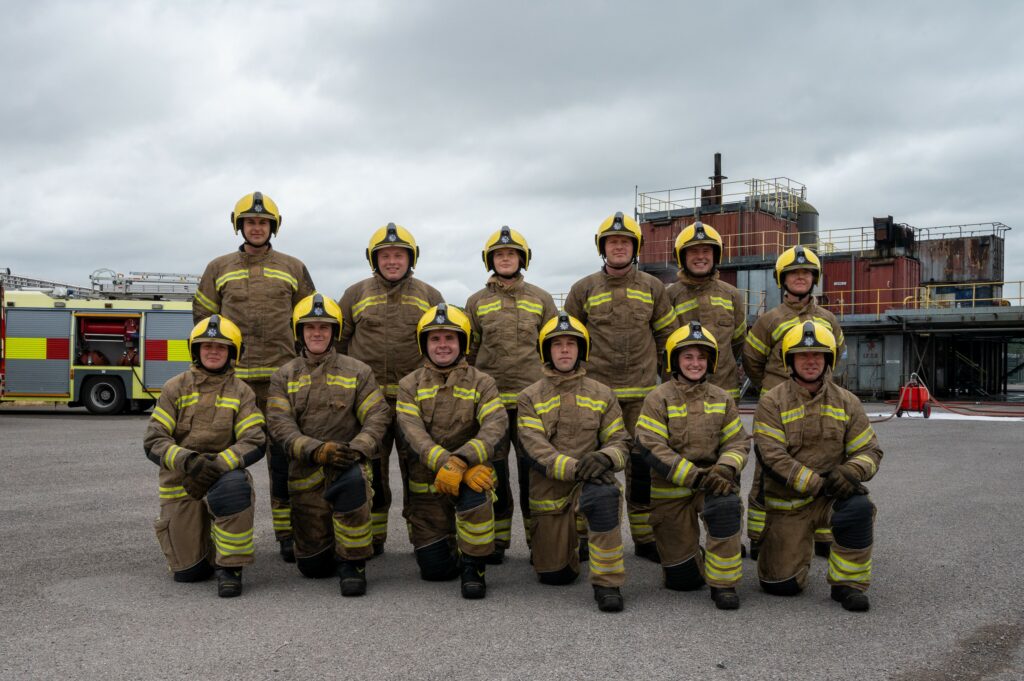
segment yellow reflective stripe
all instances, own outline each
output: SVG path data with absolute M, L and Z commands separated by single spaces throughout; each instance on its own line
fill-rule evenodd
M 539 316 L 543 315 L 543 307 L 542 305 L 525 300 L 517 300 L 516 307 L 523 310 Z
M 379 387 L 386 397 L 393 398 L 397 397 L 399 390 L 398 384 L 386 384 Z
M 217 553 L 222 556 L 239 555 L 251 555 L 254 551 L 254 533 L 252 529 L 238 533 L 231 533 L 224 530 L 217 525 L 213 525 L 211 531 L 211 536 Z
M 716 403 L 703 402 L 704 414 L 725 414 L 726 408 L 726 402 Z
M 494 524 L 493 515 L 484 521 L 479 523 L 471 523 L 456 515 L 456 532 L 458 540 L 474 546 L 481 546 L 494 542 Z
M 218 292 L 230 281 L 245 279 L 249 279 L 249 273 L 247 269 L 230 271 L 222 275 L 215 280 L 215 287 Z
M 671 405 L 667 405 L 667 415 L 669 419 L 674 418 L 686 418 L 688 413 L 688 408 L 686 404 L 677 406 Z
M 621 400 L 632 400 L 641 399 L 654 390 L 656 386 L 649 386 L 645 387 L 635 387 L 613 388 L 613 391 L 617 398 Z
M 291 407 L 289 401 L 285 398 L 274 396 L 272 396 L 267 398 L 267 404 L 268 410 L 272 408 L 284 411 L 290 411 Z
M 176 458 L 181 451 L 184 451 L 179 445 L 170 445 L 162 458 L 164 468 L 171 470 L 175 470 Z
M 502 402 L 499 398 L 495 398 L 482 405 L 478 409 L 477 420 L 482 423 L 484 419 L 493 413 L 503 408 Z
M 674 466 L 670 474 L 669 479 L 678 486 L 684 486 L 687 475 L 693 468 L 693 464 L 685 458 L 680 458 L 679 462 Z
M 719 442 L 723 443 L 738 433 L 741 429 L 742 425 L 738 417 L 721 428 Z
M 538 415 L 542 415 L 560 407 L 560 396 L 557 395 L 552 398 L 544 402 L 538 403 L 534 403 L 534 409 Z
M 663 423 L 651 417 L 644 415 L 640 415 L 637 420 L 636 427 L 639 428 L 641 427 L 667 440 L 669 436 L 667 426 Z
M 402 295 L 401 303 L 414 306 L 421 310 L 422 312 L 426 312 L 431 307 L 428 302 L 415 296 L 407 295 Z
M 322 470 L 318 468 L 313 473 L 306 477 L 296 480 L 289 480 L 288 485 L 289 490 L 294 491 L 306 491 L 318 485 L 326 479 Z
M 357 386 L 357 378 L 353 376 L 352 377 L 327 373 L 326 376 L 326 385 L 339 386 L 348 389 L 355 389 Z
M 805 506 L 813 502 L 815 497 L 806 497 L 794 499 L 786 499 L 769 496 L 765 498 L 765 504 L 768 509 L 775 510 L 796 510 Z
M 773 341 L 777 341 L 791 328 L 801 323 L 802 320 L 798 317 L 793 318 L 781 323 L 772 331 L 772 337 Z
M 439 390 L 440 386 L 432 386 L 432 387 L 420 389 L 417 390 L 416 398 L 417 402 L 435 398 Z
M 612 293 L 610 291 L 590 296 L 589 296 L 584 304 L 584 310 L 588 312 L 593 308 L 603 304 L 611 302 L 612 298 Z
M 254 413 L 237 423 L 235 425 L 234 429 L 236 437 L 240 437 L 245 431 L 254 426 L 265 424 L 265 420 L 261 413 Z
M 695 494 L 692 488 L 680 486 L 664 487 L 652 485 L 651 490 L 651 499 L 664 499 L 685 498 Z
M 5 358 L 12 359 L 47 360 L 47 338 L 30 338 L 8 337 L 5 343 Z
M 738 401 L 740 397 L 740 390 L 737 388 L 731 388 L 727 390 L 728 394 Z
M 656 332 L 661 330 L 671 325 L 676 320 L 676 313 L 674 309 L 670 309 L 667 313 L 654 322 L 653 329 Z
M 803 408 L 802 404 L 799 408 L 794 409 L 781 412 L 781 419 L 783 424 L 787 424 L 798 420 L 804 418 L 805 414 L 804 406 Z
M 199 302 L 202 307 L 213 313 L 219 312 L 220 306 L 205 295 L 200 290 L 196 290 L 195 295 L 195 300 Z
M 284 281 L 290 284 L 291 288 L 296 291 L 298 290 L 298 282 L 296 278 L 287 272 L 267 267 L 263 267 L 263 275 L 269 278 L 273 278 Z
M 307 387 L 311 385 L 311 376 L 307 374 L 299 377 L 298 380 L 292 381 L 288 381 L 287 384 L 286 389 L 289 394 L 297 392 L 303 387 Z
M 478 306 L 476 312 L 478 316 L 484 316 L 492 312 L 499 311 L 502 307 L 502 301 L 499 299 L 492 302 Z
M 852 461 L 857 461 L 866 465 L 868 470 L 869 476 L 873 476 L 877 469 L 877 465 L 872 458 L 864 454 L 860 454 L 852 458 Z
M 567 508 L 571 496 L 567 496 L 556 499 L 550 500 L 544 500 L 529 498 L 529 507 L 532 512 L 541 512 L 550 511 L 557 512 Z
M 506 408 L 515 408 L 518 398 L 518 393 L 514 392 L 501 392 L 500 397 L 501 401 Z
M 786 438 L 784 432 L 761 422 L 755 420 L 753 430 L 755 434 L 760 434 L 765 435 L 774 439 L 781 443 L 786 444 Z
M 743 321 L 736 328 L 732 336 L 732 341 L 737 341 L 743 337 L 747 330 L 747 326 L 745 321 Z
M 270 378 L 276 371 L 276 367 L 236 367 L 235 371 L 236 376 L 243 380 L 257 380 Z
M 168 433 L 173 433 L 177 421 L 167 412 L 162 407 L 156 406 L 152 413 L 151 418 L 162 424 L 164 426 Z
M 481 396 L 477 390 L 464 388 L 459 386 L 453 386 L 452 389 L 453 396 L 458 399 L 466 400 L 475 402 L 479 400 Z
M 340 522 L 337 517 L 333 517 L 332 521 L 335 539 L 338 543 L 347 548 L 363 548 L 371 545 L 373 540 L 370 521 L 354 526 L 347 525 Z
M 829 417 L 842 422 L 846 422 L 849 421 L 849 417 L 844 409 L 827 405 L 822 405 L 821 410 L 821 415 Z
M 388 513 L 371 512 L 371 525 L 373 536 L 386 536 L 387 532 L 388 517 Z
M 735 452 L 727 452 L 721 455 L 720 459 L 727 459 L 733 462 L 737 470 L 738 471 L 742 470 L 745 464 L 745 458 L 742 454 Z
M 699 307 L 699 299 L 691 299 L 677 304 L 674 309 L 676 315 L 680 316 Z
M 727 582 L 735 582 L 739 581 L 742 575 L 742 561 L 740 552 L 728 557 L 719 556 L 709 551 L 705 552 L 705 576 L 710 579 Z
M 511 519 L 495 519 L 494 524 L 495 537 L 496 541 L 502 541 L 509 542 L 511 538 Z
M 359 317 L 362 312 L 368 307 L 386 303 L 387 298 L 386 294 L 379 294 L 381 295 L 370 296 L 361 300 L 356 302 L 352 307 L 352 315 L 354 319 Z
M 436 471 L 440 468 L 440 458 L 447 455 L 449 452 L 439 445 L 435 445 L 428 451 L 427 464 L 431 470 Z
M 482 440 L 474 438 L 466 442 L 474 451 L 476 453 L 480 463 L 486 462 L 488 458 L 486 447 Z
M 624 430 L 624 424 L 623 419 L 620 417 L 614 420 L 599 433 L 599 440 L 601 444 L 604 444 L 612 435 L 621 430 Z
M 816 316 L 812 316 L 813 320 L 820 323 L 826 327 L 830 331 L 834 331 L 832 323 L 827 319 L 823 317 Z M 837 340 L 838 343 L 838 337 Z
M 615 574 L 624 572 L 623 553 L 623 548 L 621 544 L 609 550 L 602 549 L 598 547 L 592 542 L 588 541 L 589 557 L 589 568 L 592 573 L 605 574 Z
M 636 300 L 648 304 L 653 305 L 653 298 L 649 292 L 633 289 L 627 287 L 626 294 L 627 299 Z
M 521 415 L 517 417 L 517 423 L 520 428 L 524 427 L 537 430 L 541 432 L 545 432 L 542 420 L 532 417 Z
M 200 396 L 198 392 L 191 393 L 179 396 L 175 401 L 175 405 L 179 410 L 185 407 L 198 403 Z
M 867 428 L 845 445 L 845 453 L 849 455 L 867 446 L 874 434 L 873 428 L 869 425 Z
M 866 583 L 870 581 L 872 565 L 872 560 L 870 559 L 862 563 L 853 562 L 839 557 L 833 549 L 829 555 L 829 568 L 828 575 L 833 581 L 840 582 L 851 582 Z
M 417 494 L 436 493 L 436 489 L 434 485 L 410 480 L 408 484 L 409 491 L 412 493 Z
M 241 461 L 238 456 L 234 453 L 232 449 L 228 448 L 220 452 L 218 455 L 231 469 L 239 468 L 241 465 Z
M 292 530 L 291 517 L 291 510 L 289 506 L 288 508 L 276 508 L 272 509 L 272 521 L 274 532 L 283 531 L 289 532 Z M 289 489 L 292 489 L 290 482 Z
M 577 407 L 586 408 L 602 414 L 607 410 L 608 406 L 607 402 L 589 398 L 579 395 L 575 395 L 575 400 Z
M 174 499 L 187 497 L 188 495 L 182 485 L 174 485 L 170 486 L 159 486 L 159 499 Z
M 809 489 L 810 484 L 814 473 L 811 469 L 805 466 L 800 466 L 793 480 L 792 488 L 801 493 L 806 493 Z
M 767 356 L 769 353 L 769 348 L 763 343 L 752 333 L 747 334 L 745 342 L 761 354 Z
M 356 411 L 357 418 L 361 424 L 362 423 L 370 409 L 382 401 L 383 397 L 379 391 L 374 391 L 359 404 Z
M 215 408 L 228 408 L 238 413 L 240 406 L 240 399 L 236 398 L 225 397 L 217 396 L 215 403 Z
M 748 505 L 747 518 L 747 522 L 748 530 L 759 533 L 764 531 L 765 526 L 765 520 L 766 516 L 765 511 L 758 509 Z
M 573 479 L 573 473 L 568 473 L 569 463 L 573 460 L 572 458 L 558 453 L 552 466 L 552 478 L 559 480 L 569 480 Z
M 412 416 L 421 417 L 421 411 L 417 404 L 401 401 L 396 402 L 396 411 L 399 413 L 403 413 Z
M 729 311 L 734 311 L 734 307 L 733 302 L 729 299 L 716 296 L 710 296 L 709 301 L 712 306 L 716 306 L 721 307 Z

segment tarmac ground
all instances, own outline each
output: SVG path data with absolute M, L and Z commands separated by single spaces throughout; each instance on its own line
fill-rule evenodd
M 0 679 L 102 678 L 113 679 L 208 677 L 245 680 L 294 678 L 523 679 L 783 679 L 1008 680 L 1024 678 L 1024 591 L 1021 586 L 1024 539 L 1024 428 L 1018 420 L 896 418 L 875 426 L 886 454 L 877 477 L 868 485 L 877 508 L 870 612 L 849 614 L 829 599 L 825 559 L 814 558 L 808 590 L 794 598 L 772 597 L 759 590 L 754 562 L 744 560 L 740 611 L 716 611 L 706 589 L 682 594 L 662 589 L 660 567 L 635 557 L 626 531 L 626 611 L 611 615 L 597 611 L 586 576 L 568 587 L 540 586 L 532 572 L 517 510 L 512 545 L 504 565 L 489 567 L 486 600 L 461 600 L 458 583 L 421 582 L 401 518 L 397 464 L 392 456 L 392 487 L 398 501 L 392 509 L 387 553 L 368 563 L 369 593 L 360 599 L 342 599 L 335 579 L 309 580 L 280 560 L 271 527 L 266 466 L 253 467 L 257 496 L 255 565 L 245 570 L 245 593 L 240 599 L 217 599 L 215 583 L 179 584 L 172 581 L 152 530 L 158 508 L 156 467 L 142 455 L 141 440 L 148 416 L 92 416 L 80 410 L 0 408 Z

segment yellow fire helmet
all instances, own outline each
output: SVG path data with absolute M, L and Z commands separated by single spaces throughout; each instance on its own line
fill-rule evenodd
M 702 244 L 710 245 L 713 250 L 713 261 L 715 269 L 721 263 L 723 250 L 723 241 L 718 231 L 711 226 L 698 221 L 683 229 L 677 237 L 674 246 L 678 268 L 685 270 L 685 262 L 683 250 L 691 246 Z
M 826 365 L 834 370 L 837 359 L 837 349 L 835 337 L 822 323 L 808 320 L 791 328 L 784 336 L 782 342 L 782 353 L 785 364 L 792 369 L 793 356 L 798 353 L 805 352 L 820 352 L 826 354 Z
M 579 361 L 587 361 L 589 356 L 590 342 L 589 333 L 583 323 L 563 310 L 560 310 L 556 316 L 548 320 L 540 330 L 538 338 L 538 349 L 543 363 L 551 363 L 550 342 L 558 336 L 571 336 L 576 338 L 579 349 Z
M 300 345 L 304 345 L 298 326 L 307 322 L 322 321 L 335 325 L 334 340 L 338 342 L 341 338 L 343 319 L 342 310 L 334 300 L 315 291 L 313 294 L 304 298 L 294 307 L 292 317 L 293 336 L 296 343 Z
M 468 349 L 471 327 L 469 318 L 460 308 L 442 302 L 422 315 L 417 325 L 417 339 L 419 350 L 422 356 L 427 357 L 426 342 L 427 334 L 433 330 L 444 329 L 451 330 L 459 334 L 460 349 L 463 355 L 468 354 Z
M 677 356 L 685 347 L 702 347 L 709 353 L 707 374 L 713 374 L 717 368 L 718 352 L 718 346 L 717 341 L 711 332 L 702 326 L 699 321 L 694 320 L 679 328 L 670 335 L 666 342 L 666 357 L 667 365 L 673 373 L 678 371 Z
M 217 343 L 229 346 L 229 361 L 238 359 L 242 351 L 242 333 L 238 326 L 230 320 L 218 314 L 214 314 L 195 325 L 189 336 L 189 345 L 193 363 L 200 364 L 199 347 L 202 343 Z
M 783 289 L 783 276 L 785 272 L 801 269 L 807 269 L 813 273 L 813 282 L 812 287 L 817 285 L 819 280 L 821 267 L 819 258 L 813 251 L 801 245 L 797 245 L 783 252 L 776 261 L 774 273 L 777 286 Z
M 231 215 L 231 222 L 236 234 L 241 230 L 244 217 L 257 217 L 269 219 L 272 223 L 271 230 L 272 235 L 276 236 L 282 221 L 282 217 L 275 202 L 269 197 L 258 191 L 246 195 L 238 200 Z
M 604 249 L 603 240 L 609 236 L 615 235 L 626 236 L 634 240 L 633 261 L 637 261 L 642 241 L 642 233 L 638 224 L 633 218 L 626 216 L 620 211 L 609 217 L 601 223 L 595 236 L 595 242 L 599 255 L 604 256 Z
M 401 247 L 410 251 L 410 271 L 415 268 L 420 252 L 413 235 L 407 229 L 394 223 L 389 223 L 374 232 L 369 241 L 365 254 L 373 272 L 377 272 L 377 266 L 375 253 L 381 249 L 389 247 Z
M 527 270 L 532 256 L 532 252 L 524 236 L 517 231 L 511 229 L 507 226 L 503 226 L 500 230 L 496 231 L 488 238 L 482 251 L 482 258 L 487 270 L 494 270 L 491 254 L 498 249 L 509 248 L 517 250 L 521 253 L 520 260 L 522 269 Z

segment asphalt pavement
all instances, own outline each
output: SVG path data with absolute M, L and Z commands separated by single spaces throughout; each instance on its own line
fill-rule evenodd
M 151 527 L 158 512 L 157 468 L 141 454 L 147 416 L 93 416 L 77 410 L 0 408 L 0 679 L 104 678 L 119 679 L 206 677 L 247 680 L 322 677 L 356 679 L 786 679 L 1007 680 L 1024 678 L 1024 609 L 1021 604 L 1024 551 L 1024 427 L 1017 421 L 895 419 L 875 426 L 886 454 L 877 477 L 868 485 L 878 509 L 870 613 L 848 613 L 829 599 L 825 559 L 815 557 L 808 591 L 794 598 L 769 597 L 758 589 L 755 563 L 745 559 L 740 611 L 716 611 L 706 589 L 691 593 L 669 592 L 660 586 L 660 567 L 634 557 L 627 531 L 625 612 L 598 613 L 585 577 L 568 588 L 539 585 L 531 569 L 517 509 L 512 545 L 504 565 L 488 568 L 488 597 L 481 602 L 460 599 L 458 583 L 420 582 L 397 502 L 392 511 L 387 553 L 368 564 L 369 594 L 359 599 L 342 599 L 336 580 L 308 580 L 279 559 L 271 525 L 265 465 L 257 465 L 256 565 L 245 570 L 245 593 L 240 599 L 217 599 L 215 583 L 173 583 Z M 391 477 L 399 501 L 397 463 Z

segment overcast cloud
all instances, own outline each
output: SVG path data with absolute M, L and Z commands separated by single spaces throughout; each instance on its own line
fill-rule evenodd
M 259 189 L 276 200 L 285 216 L 277 248 L 305 260 L 319 288 L 334 295 L 369 272 L 363 253 L 371 231 L 390 220 L 412 229 L 424 252 L 416 273 L 458 304 L 486 280 L 479 254 L 484 238 L 504 223 L 524 232 L 534 250 L 529 280 L 557 293 L 599 266 L 592 233 L 606 215 L 634 208 L 634 187 L 651 190 L 705 183 L 716 151 L 722 152 L 730 180 L 786 176 L 806 184 L 823 229 L 866 225 L 878 214 L 920 227 L 998 220 L 1013 227 L 1007 242 L 1006 280 L 1024 280 L 1024 210 L 1021 203 L 1024 84 L 1024 6 L 1017 3 L 714 3 L 256 2 L 43 2 L 7 3 L 0 38 L 4 96 L 0 101 L 0 264 L 19 274 L 82 284 L 96 268 L 201 273 L 207 261 L 238 246 L 227 218 L 237 198 Z

